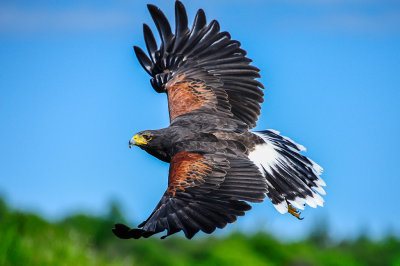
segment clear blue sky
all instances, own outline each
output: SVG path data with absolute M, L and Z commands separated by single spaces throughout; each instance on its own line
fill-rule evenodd
M 0 191 L 15 208 L 35 211 L 53 220 L 75 211 L 86 211 L 96 214 L 104 213 L 110 199 L 118 199 L 130 221 L 140 222 L 148 216 L 166 188 L 168 166 L 138 149 L 128 149 L 128 141 L 136 131 L 166 127 L 169 123 L 166 96 L 154 92 L 149 84 L 149 78 L 134 57 L 132 44 L 143 46 L 142 23 L 146 22 L 154 28 L 146 8 L 147 1 L 75 1 L 59 2 L 45 0 L 41 1 L 0 1 L 0 8 L 0 163 Z M 262 75 L 261 81 L 266 85 L 266 95 L 257 129 L 273 128 L 307 147 L 307 155 L 324 167 L 323 177 L 328 184 L 325 208 L 307 208 L 303 213 L 306 219 L 300 222 L 288 215 L 278 214 L 269 202 L 254 205 L 254 210 L 227 228 L 249 230 L 266 228 L 278 235 L 290 238 L 300 236 L 322 217 L 327 217 L 334 236 L 347 236 L 366 228 L 377 237 L 389 230 L 400 231 L 399 191 L 400 69 L 400 3 L 396 1 L 368 0 L 299 0 L 199 1 L 184 1 L 191 22 L 198 7 L 204 9 L 209 20 L 218 18 L 223 30 L 229 31 L 234 39 L 240 40 Z M 173 1 L 158 0 L 150 2 L 159 5 L 173 22 Z

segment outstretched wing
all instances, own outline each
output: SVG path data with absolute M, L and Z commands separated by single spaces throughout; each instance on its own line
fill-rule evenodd
M 251 128 L 255 126 L 261 109 L 260 105 L 263 101 L 263 85 L 255 79 L 260 77 L 258 68 L 250 65 L 251 60 L 246 57 L 246 52 L 240 48 L 240 42 L 232 40 L 228 32 L 220 32 L 220 27 L 216 19 L 207 25 L 203 9 L 198 10 L 192 27 L 189 31 L 187 14 L 182 3 L 176 0 L 175 7 L 175 35 L 171 30 L 170 24 L 160 9 L 152 5 L 148 5 L 149 10 L 159 32 L 162 44 L 158 47 L 153 34 L 148 26 L 144 23 L 144 36 L 150 59 L 140 47 L 134 47 L 137 58 L 145 70 L 152 76 L 151 83 L 156 92 L 166 92 L 168 96 L 170 120 L 180 115 L 197 111 L 218 113 L 223 116 L 233 117 L 244 122 Z
M 266 193 L 266 181 L 251 161 L 243 158 L 228 158 L 223 155 L 211 154 L 202 155 L 185 151 L 177 153 L 172 159 L 169 174 L 168 187 L 160 201 L 148 219 L 139 225 L 139 229 L 131 229 L 125 225 L 117 224 L 113 231 L 119 238 L 133 238 L 148 237 L 156 233 L 167 230 L 167 234 L 162 238 L 183 230 L 186 237 L 190 239 L 200 230 L 206 233 L 211 233 L 217 228 L 224 228 L 226 224 L 236 221 L 237 216 L 243 216 L 246 211 L 252 208 L 244 201 L 255 202 L 262 202 Z

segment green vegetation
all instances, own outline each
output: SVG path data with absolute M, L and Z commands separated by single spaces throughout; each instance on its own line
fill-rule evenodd
M 50 223 L 35 215 L 10 210 L 4 202 L 0 200 L 0 265 L 177 265 L 400 265 L 400 239 L 389 236 L 379 241 L 374 241 L 362 235 L 356 240 L 332 243 L 323 227 L 311 233 L 307 239 L 289 244 L 280 242 L 270 235 L 264 232 L 251 235 L 235 233 L 223 238 L 209 237 L 202 237 L 189 241 L 179 236 L 161 240 L 156 237 L 138 240 L 121 240 L 116 238 L 111 231 L 114 221 L 124 221 L 116 205 L 112 206 L 107 217 L 93 217 L 85 215 L 75 215 L 56 223 Z

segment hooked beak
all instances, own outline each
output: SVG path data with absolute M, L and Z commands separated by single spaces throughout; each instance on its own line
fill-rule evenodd
M 130 149 L 133 145 L 137 144 L 133 141 L 132 143 L 132 138 L 129 142 L 129 147 Z
M 147 144 L 147 142 L 145 138 L 143 136 L 136 134 L 129 142 L 129 148 L 131 148 L 131 146 L 135 145 L 139 146 L 137 145 L 143 145 Z

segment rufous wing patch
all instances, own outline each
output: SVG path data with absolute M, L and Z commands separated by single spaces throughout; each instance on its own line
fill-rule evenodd
M 206 159 L 206 158 L 199 154 L 184 151 L 176 154 L 172 159 L 170 164 L 167 193 L 171 193 L 175 197 L 175 193 L 185 191 L 186 188 L 195 186 L 204 183 L 206 178 L 212 171 L 212 165 Z
M 204 82 L 200 80 L 192 79 L 186 79 L 183 74 L 176 77 L 171 80 L 166 84 L 166 88 L 168 96 L 168 100 L 170 119 L 171 121 L 176 118 L 176 117 L 189 112 L 200 109 L 207 106 L 211 108 L 217 104 L 216 97 L 211 88 L 208 88 Z

